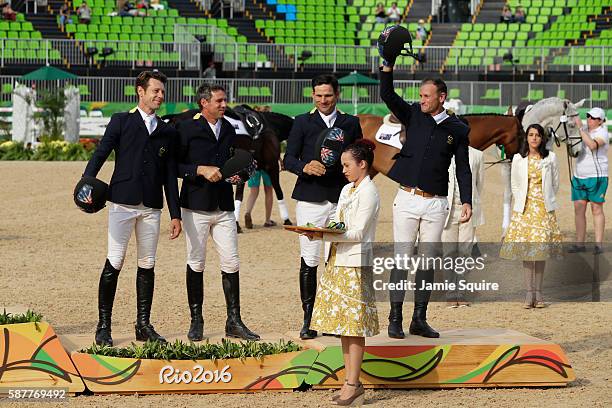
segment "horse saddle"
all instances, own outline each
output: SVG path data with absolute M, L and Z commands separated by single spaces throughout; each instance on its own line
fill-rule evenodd
M 383 120 L 383 124 L 396 127 L 404 127 L 394 114 L 391 113 L 384 116 Z
M 379 128 L 374 139 L 380 143 L 394 147 L 401 150 L 403 144 L 405 140 L 406 134 L 405 128 L 393 114 L 388 114 L 383 119 L 383 124 Z
M 237 117 L 244 125 L 248 134 L 254 139 L 257 139 L 263 130 L 264 128 L 264 119 L 262 115 L 258 112 L 253 110 L 246 105 L 239 105 L 235 107 L 234 106 L 233 111 Z

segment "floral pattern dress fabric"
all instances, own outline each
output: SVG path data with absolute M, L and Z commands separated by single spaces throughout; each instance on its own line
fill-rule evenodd
M 336 254 L 336 243 L 331 243 L 330 255 L 324 273 L 320 279 L 317 292 L 312 318 L 311 329 L 325 333 L 343 336 L 369 337 L 377 335 L 379 331 L 378 317 L 373 288 L 373 280 L 372 269 L 368 267 L 355 267 L 335 266 Z M 343 209 L 339 208 L 339 221 L 344 222 Z M 355 191 L 352 187 L 350 194 Z
M 554 211 L 546 212 L 542 184 L 542 171 L 539 165 L 540 159 L 529 157 L 528 166 L 528 190 L 524 213 L 513 212 L 510 224 L 500 251 L 500 257 L 513 260 L 534 261 L 542 261 L 552 257 L 562 257 L 562 235 L 559 228 Z

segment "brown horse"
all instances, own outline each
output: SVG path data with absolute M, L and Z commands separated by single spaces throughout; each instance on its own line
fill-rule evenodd
M 504 146 L 507 157 L 511 158 L 519 149 L 520 141 L 524 134 L 520 121 L 514 116 L 495 114 L 471 114 L 458 116 L 470 126 L 470 146 L 483 151 L 494 144 L 498 146 Z M 369 114 L 358 115 L 362 129 L 364 137 L 374 142 L 376 146 L 374 161 L 371 172 L 372 176 L 380 172 L 386 175 L 394 163 L 393 156 L 399 152 L 397 148 L 375 141 L 376 132 L 383 123 L 383 117 Z

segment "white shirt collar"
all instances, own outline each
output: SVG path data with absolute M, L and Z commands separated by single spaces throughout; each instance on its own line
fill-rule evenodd
M 332 127 L 336 119 L 338 113 L 337 108 L 333 108 L 335 109 L 328 115 L 323 114 L 321 111 L 318 111 L 319 115 L 320 115 L 324 122 L 328 127 Z
M 146 113 L 139 107 L 137 107 L 137 109 L 141 116 L 144 122 L 145 120 L 145 123 L 148 117 L 151 121 L 152 120 L 156 119 L 156 117 L 155 113 L 154 113 L 150 115 Z
M 450 116 L 448 114 L 445 108 L 443 111 L 438 114 L 434 116 L 432 116 L 438 125 L 439 124 Z
M 218 140 L 220 136 L 220 132 L 222 119 L 217 119 L 216 123 L 213 124 L 209 122 L 205 119 L 208 124 L 211 128 L 217 140 Z

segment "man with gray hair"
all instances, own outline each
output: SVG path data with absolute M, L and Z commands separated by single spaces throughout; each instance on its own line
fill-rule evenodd
M 227 102 L 226 92 L 222 86 L 213 84 L 204 84 L 197 89 L 197 103 L 201 110 L 190 119 L 178 123 L 179 142 L 177 162 L 179 175 L 183 180 L 180 197 L 187 247 L 186 281 L 191 320 L 188 338 L 193 341 L 201 341 L 203 337 L 203 318 L 202 314 L 203 294 L 203 273 L 205 265 L 207 238 L 211 235 L 219 255 L 223 289 L 227 307 L 226 336 L 241 338 L 247 340 L 258 340 L 259 336 L 248 329 L 241 320 L 240 311 L 239 282 L 239 262 L 236 221 L 234 214 L 233 188 L 231 184 L 224 180 L 220 170 L 231 155 L 231 149 L 236 135 L 234 127 L 224 118 Z

